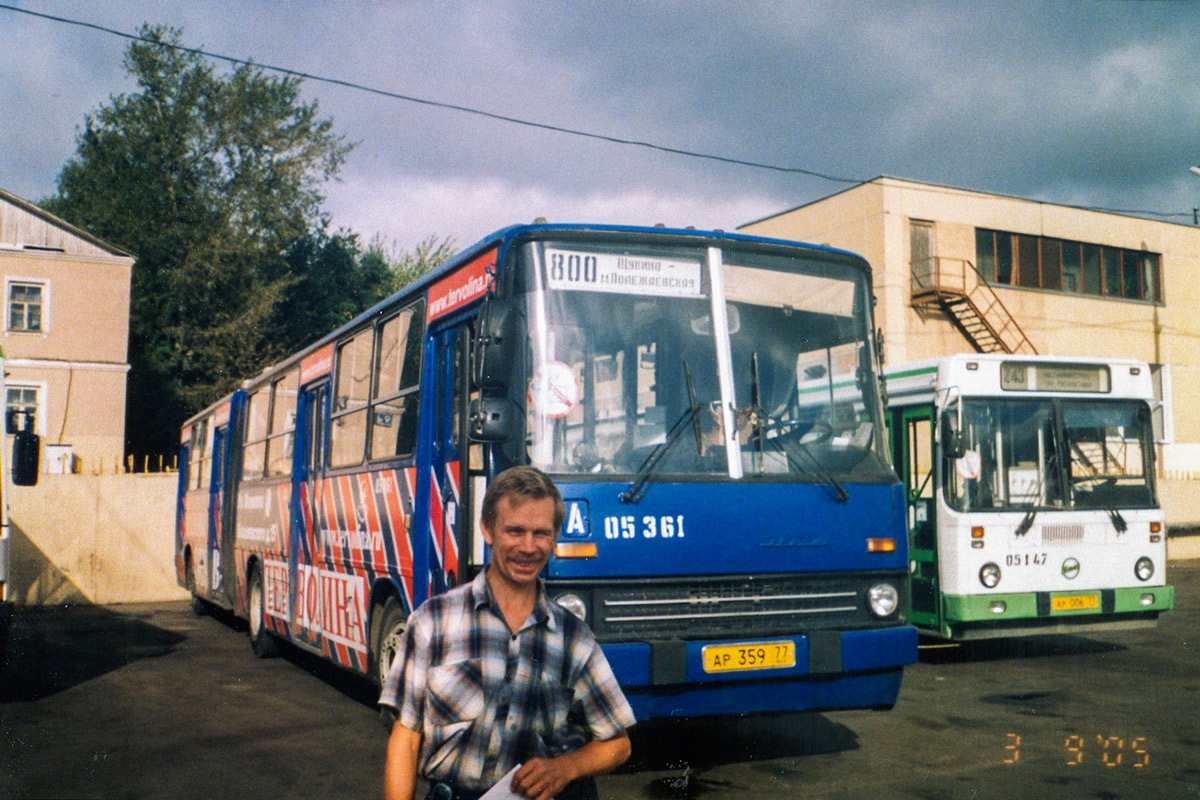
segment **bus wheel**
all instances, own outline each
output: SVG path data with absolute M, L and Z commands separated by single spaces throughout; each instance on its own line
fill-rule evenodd
M 265 623 L 265 609 L 262 576 L 259 568 L 255 566 L 251 573 L 249 583 L 249 630 L 252 649 L 255 655 L 260 658 L 274 657 L 278 651 L 277 644 L 273 636 L 267 629 Z
M 193 613 L 199 616 L 205 615 L 208 611 L 208 607 L 204 600 L 198 596 L 196 591 L 195 568 L 189 556 L 187 564 L 186 581 L 186 588 L 189 592 L 191 596 L 191 609 Z
M 377 688 L 382 688 L 406 629 L 406 618 L 400 603 L 394 598 L 389 598 L 383 607 L 374 649 L 374 666 L 372 679 Z

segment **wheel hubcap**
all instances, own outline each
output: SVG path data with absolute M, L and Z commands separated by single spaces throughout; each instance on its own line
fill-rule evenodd
M 394 627 L 386 633 L 381 643 L 379 661 L 379 682 L 382 687 L 389 672 L 401 639 L 404 633 L 404 625 L 402 624 Z
M 250 605 L 250 621 L 251 635 L 256 638 L 261 630 L 262 596 L 261 586 L 256 582 L 251 586 Z

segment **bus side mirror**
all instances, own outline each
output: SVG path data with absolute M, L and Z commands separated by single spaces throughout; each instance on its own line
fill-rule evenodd
M 471 402 L 469 412 L 469 437 L 473 442 L 498 443 L 511 440 L 519 436 L 519 410 L 509 399 L 497 397 L 474 398 Z
M 965 451 L 961 435 L 952 427 L 950 417 L 947 416 L 942 418 L 941 435 L 941 445 L 944 455 L 948 458 L 953 459 L 957 459 L 962 457 Z
M 13 484 L 21 486 L 31 486 L 36 485 L 38 481 L 40 454 L 40 436 L 30 431 L 21 431 L 14 434 L 13 449 Z
M 513 302 L 493 295 L 487 301 L 481 314 L 478 334 L 475 341 L 474 364 L 475 368 L 474 383 L 477 388 L 502 389 L 507 387 L 514 366 L 512 361 L 516 352 L 519 339 L 519 315 Z

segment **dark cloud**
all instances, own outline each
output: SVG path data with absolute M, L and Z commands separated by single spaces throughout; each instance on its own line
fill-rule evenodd
M 1200 3 L 1103 0 L 1054 3 L 872 2 L 797 3 L 747 2 L 560 3 L 528 2 L 371 3 L 137 2 L 98 5 L 77 0 L 28 7 L 133 32 L 143 20 L 182 26 L 188 42 L 212 51 L 553 125 L 857 179 L 887 174 L 968 188 L 1102 207 L 1187 212 L 1200 200 L 1200 180 L 1186 171 L 1199 161 L 1200 101 Z M 433 232 L 470 241 L 493 227 L 534 216 L 731 227 L 840 189 L 842 184 L 600 142 L 395 100 L 310 81 L 305 90 L 356 146 L 339 185 L 329 186 L 330 207 L 337 223 L 407 245 Z M 0 174 L 6 188 L 35 199 L 49 193 L 85 114 L 125 87 L 121 63 L 125 40 L 1 11 L 0 22 L 37 50 L 5 52 L 0 98 L 8 123 L 0 128 Z

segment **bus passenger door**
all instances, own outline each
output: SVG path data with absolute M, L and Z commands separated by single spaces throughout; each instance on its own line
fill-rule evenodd
M 293 635 L 298 641 L 314 646 L 320 645 L 322 621 L 320 566 L 322 562 L 320 534 L 325 445 L 328 415 L 328 381 L 323 382 L 301 389 L 297 411 L 296 444 L 293 459 L 293 504 L 289 541 L 289 568 L 292 591 Z
M 893 436 L 898 437 L 900 446 L 897 461 L 905 489 L 911 569 L 911 599 L 909 621 L 917 626 L 936 628 L 940 625 L 936 507 L 934 479 L 934 414 L 931 406 L 901 408 L 893 426 Z
M 225 565 L 222 560 L 226 549 L 225 545 L 226 533 L 224 526 L 226 520 L 225 505 L 227 494 L 226 480 L 229 427 L 227 424 L 214 429 L 209 493 L 207 555 L 208 565 L 208 582 L 209 596 L 215 600 L 227 600 L 223 579 Z
M 432 475 L 430 508 L 433 555 L 430 565 L 434 593 L 450 588 L 470 577 L 463 575 L 462 570 L 468 560 L 464 546 L 465 537 L 471 526 L 471 506 L 466 497 L 468 486 L 463 482 L 466 472 L 462 459 L 465 449 L 463 438 L 465 411 L 466 366 L 469 329 L 464 326 L 442 332 L 435 337 L 435 375 Z

